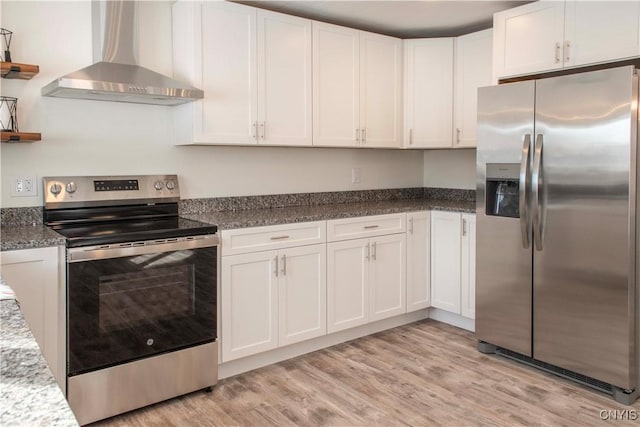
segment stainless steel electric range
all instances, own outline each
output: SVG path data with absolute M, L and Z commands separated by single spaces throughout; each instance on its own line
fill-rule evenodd
M 211 386 L 217 382 L 217 293 L 219 257 L 217 227 L 178 217 L 179 188 L 177 175 L 139 176 L 44 177 L 45 208 L 44 213 L 45 224 L 66 238 L 67 318 L 67 399 L 79 422 L 85 424 L 176 396 Z

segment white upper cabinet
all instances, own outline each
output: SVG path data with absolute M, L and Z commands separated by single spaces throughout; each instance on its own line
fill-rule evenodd
M 360 125 L 361 129 L 360 140 L 361 146 L 368 147 L 400 147 L 402 143 L 402 118 L 403 98 L 402 71 L 403 51 L 402 40 L 396 38 L 360 31 Z
M 311 21 L 273 12 L 258 10 L 258 123 L 259 143 L 274 145 L 312 145 L 312 84 L 311 73 L 312 69 L 311 30 Z
M 359 31 L 341 26 L 313 22 L 313 144 L 324 146 L 356 146 L 359 140 L 360 125 L 359 70 L 360 64 Z
M 426 39 L 405 40 L 405 115 L 404 144 L 405 148 L 452 148 L 453 82 L 453 38 L 435 38 Z
M 175 144 L 203 144 L 212 143 L 235 144 L 256 144 L 252 127 L 257 121 L 256 12 L 254 8 L 223 2 L 184 2 L 173 4 L 173 40 L 174 76 L 203 90 L 205 99 L 175 107 Z
M 498 77 L 539 72 L 549 70 L 557 69 L 562 67 L 562 54 L 561 49 L 564 33 L 564 3 L 560 1 L 539 1 L 494 14 L 494 45 L 493 49 L 494 57 L 494 74 Z
M 352 147 L 401 147 L 402 124 L 402 40 L 325 23 L 313 22 L 313 144 L 319 146 Z
M 173 8 L 174 76 L 204 90 L 204 99 L 176 107 L 176 144 L 230 144 L 311 145 L 311 21 L 228 2 L 184 2 L 176 2 Z
M 632 58 L 640 55 L 640 1 L 540 1 L 494 14 L 494 74 L 496 78 L 537 73 L 571 67 Z
M 493 42 L 492 29 L 482 31 L 458 37 L 455 41 L 455 68 L 454 91 L 454 111 L 453 144 L 454 148 L 476 147 L 477 105 L 477 88 L 492 85 L 492 46 Z
M 602 62 L 615 59 L 624 59 L 640 55 L 640 1 L 566 1 L 565 6 L 565 27 L 563 51 L 563 62 L 565 67 Z

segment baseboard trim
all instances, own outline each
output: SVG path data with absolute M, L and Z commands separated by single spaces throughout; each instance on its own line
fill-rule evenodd
M 473 332 L 475 332 L 475 320 L 452 313 L 447 311 L 431 307 L 429 314 L 429 318 L 445 323 Z

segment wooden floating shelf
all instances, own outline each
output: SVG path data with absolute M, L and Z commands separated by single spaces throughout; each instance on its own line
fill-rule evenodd
M 8 79 L 17 79 L 28 80 L 32 78 L 39 73 L 39 66 L 37 65 L 25 64 L 9 62 L 0 62 L 0 77 Z
M 32 142 L 41 140 L 41 133 L 16 132 L 8 132 L 2 131 L 0 138 L 1 142 Z

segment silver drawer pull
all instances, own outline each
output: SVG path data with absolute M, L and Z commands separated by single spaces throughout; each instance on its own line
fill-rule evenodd
M 284 235 L 280 236 L 274 236 L 269 239 L 271 240 L 281 240 L 290 238 L 290 236 L 288 235 Z
M 367 225 L 369 226 L 364 226 L 364 229 L 374 229 L 379 227 L 379 225 Z

